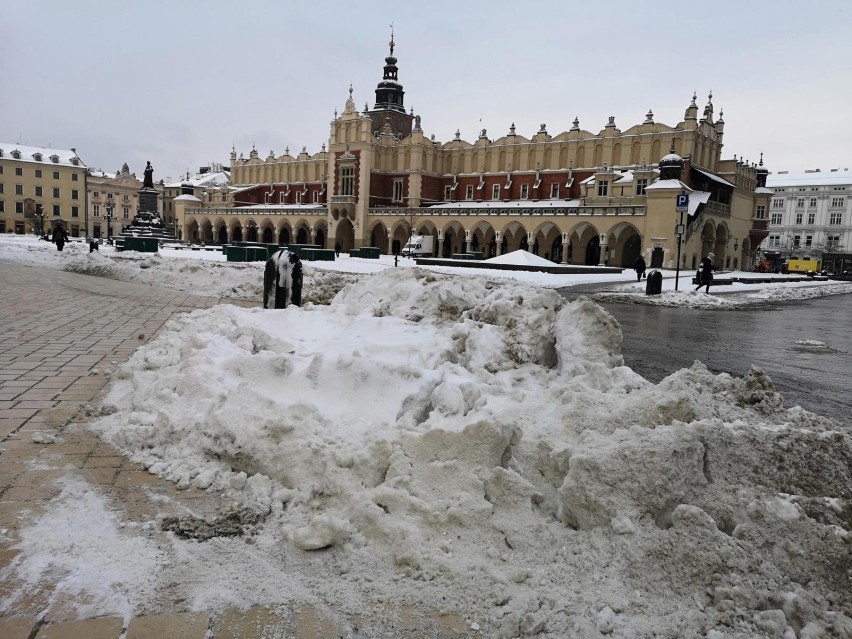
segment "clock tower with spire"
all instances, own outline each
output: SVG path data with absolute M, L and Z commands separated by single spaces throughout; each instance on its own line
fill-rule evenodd
M 374 108 L 365 113 L 372 118 L 372 132 L 377 135 L 386 135 L 391 134 L 398 137 L 406 137 L 411 134 L 414 115 L 406 113 L 404 103 L 404 92 L 402 84 L 398 80 L 397 59 L 394 55 L 395 42 L 391 30 L 391 39 L 389 43 L 390 53 L 385 59 L 383 79 L 379 82 L 375 91 L 376 98 Z

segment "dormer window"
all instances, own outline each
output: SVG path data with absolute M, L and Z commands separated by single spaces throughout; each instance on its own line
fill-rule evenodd
M 499 200 L 500 198 L 500 185 L 495 183 L 492 187 L 492 200 Z
M 559 184 L 557 183 L 551 183 L 551 189 L 550 198 L 553 199 L 557 199 L 559 196 Z
M 15 159 L 21 159 L 21 155 L 20 151 L 15 150 L 13 151 L 12 152 L 12 157 Z
M 34 153 L 33 156 L 34 160 L 38 162 L 41 162 L 43 157 L 41 153 Z
M 523 199 L 528 199 L 529 195 L 529 185 L 525 184 L 524 184 L 522 185 L 521 186 L 521 191 L 520 198 Z
M 609 182 L 606 180 L 598 180 L 598 191 L 597 196 L 607 196 L 608 192 Z
M 56 155 L 52 155 L 51 157 L 50 155 L 50 160 L 54 163 L 59 163 L 59 157 Z
M 79 164 L 79 159 L 75 157 L 71 159 L 71 164 L 75 166 L 78 166 Z
M 467 185 L 466 190 L 466 199 L 468 200 L 472 200 L 473 198 L 473 185 Z

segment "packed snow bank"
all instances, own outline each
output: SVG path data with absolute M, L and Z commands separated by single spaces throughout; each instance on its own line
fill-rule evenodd
M 637 636 L 768 637 L 796 631 L 811 637 L 852 632 L 849 586 L 852 468 L 852 438 L 830 421 L 796 408 L 787 410 L 763 372 L 753 369 L 742 378 L 711 374 L 700 362 L 653 385 L 622 365 L 618 322 L 590 300 L 568 302 L 550 289 L 443 276 L 418 269 L 395 269 L 348 286 L 328 305 L 270 311 L 223 306 L 182 316 L 119 369 L 95 428 L 147 468 L 182 485 L 226 492 L 239 510 L 266 517 L 265 528 L 317 570 L 338 566 L 322 591 L 344 616 L 378 602 L 455 610 L 493 637 Z M 331 563 L 314 552 L 332 548 Z M 290 565 L 285 581 L 298 579 Z

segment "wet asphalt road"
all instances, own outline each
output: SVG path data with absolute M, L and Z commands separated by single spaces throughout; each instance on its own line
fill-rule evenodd
M 603 304 L 622 325 L 624 336 L 623 352 L 626 364 L 651 381 L 657 382 L 674 371 L 691 365 L 697 358 L 712 371 L 742 376 L 753 363 L 767 372 L 785 399 L 785 406 L 800 405 L 807 410 L 832 418 L 847 426 L 852 426 L 852 295 L 837 295 L 829 297 L 744 310 L 716 311 L 623 304 Z M 820 342 L 825 346 L 797 343 L 806 341 Z

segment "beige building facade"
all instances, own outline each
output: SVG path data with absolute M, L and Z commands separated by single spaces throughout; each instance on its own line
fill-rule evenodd
M 43 234 L 61 223 L 72 238 L 86 234 L 86 200 L 87 168 L 78 155 L 75 149 L 65 150 L 0 142 L 0 233 L 30 234 Z
M 397 253 L 411 234 L 433 235 L 438 257 L 479 250 L 488 257 L 523 248 L 558 263 L 630 266 L 640 253 L 653 266 L 674 268 L 677 258 L 676 224 L 682 223 L 681 267 L 693 268 L 707 252 L 715 252 L 717 265 L 729 268 L 751 268 L 755 250 L 766 235 L 770 191 L 764 187 L 768 171 L 761 165 L 723 156 L 724 121 L 721 112 L 716 116 L 711 94 L 701 109 L 694 96 L 686 105 L 683 120 L 673 125 L 656 122 L 650 110 L 641 122 L 621 130 L 611 116 L 600 130 L 582 129 L 577 118 L 568 130 L 551 134 L 544 123 L 535 134 L 524 136 L 511 125 L 505 134 L 492 138 L 484 129 L 474 141 L 456 137 L 443 143 L 425 134 L 420 117 L 406 111 L 392 44 L 373 108 L 356 109 L 352 88 L 342 113 L 334 112 L 328 144 L 316 153 L 270 153 L 263 159 L 254 147 L 246 158 L 231 151 L 231 202 L 203 202 L 191 197 L 175 203 L 175 216 L 185 239 L 223 243 L 240 240 L 316 244 L 343 249 L 375 245 L 387 253 Z M 678 194 L 689 195 L 689 204 L 682 217 L 675 207 Z
M 142 187 L 142 183 L 125 163 L 117 173 L 108 173 L 98 170 L 90 170 L 88 178 L 88 200 L 89 204 L 88 227 L 88 236 L 95 238 L 107 238 L 121 233 L 123 226 L 130 224 L 138 209 L 138 191 Z

